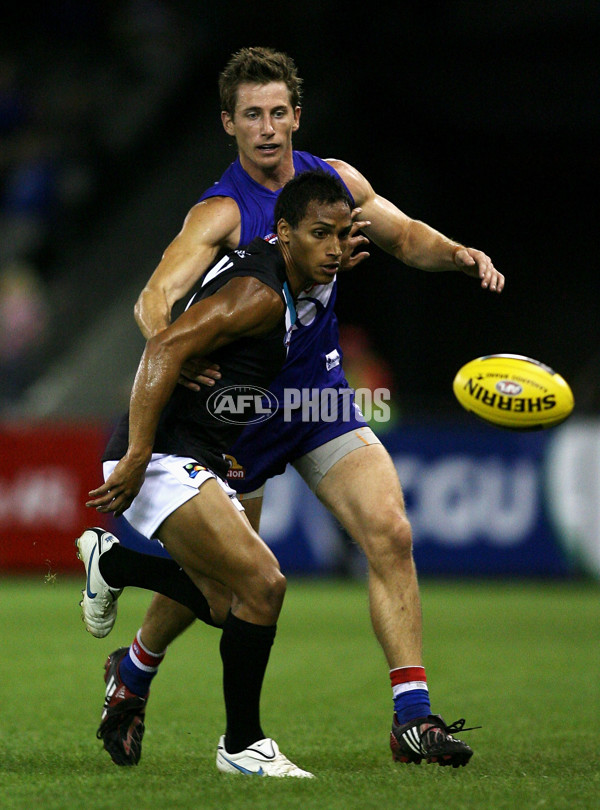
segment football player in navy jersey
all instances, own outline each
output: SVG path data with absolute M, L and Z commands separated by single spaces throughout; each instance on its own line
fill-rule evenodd
M 278 776 L 311 777 L 288 760 L 261 728 L 258 700 L 285 591 L 285 579 L 273 554 L 250 525 L 233 490 L 222 479 L 228 468 L 223 456 L 243 424 L 221 419 L 206 395 L 177 385 L 182 364 L 190 357 L 209 353 L 219 361 L 224 389 L 230 397 L 237 386 L 245 403 L 248 391 L 265 388 L 283 365 L 295 316 L 294 300 L 307 285 L 332 283 L 340 266 L 344 245 L 351 232 L 351 203 L 342 184 L 330 174 L 316 171 L 297 174 L 278 198 L 276 210 L 277 238 L 273 244 L 258 237 L 243 250 L 232 251 L 207 275 L 202 289 L 182 316 L 148 340 L 134 380 L 129 410 L 118 423 L 103 456 L 105 483 L 90 493 L 89 507 L 123 516 L 143 535 L 159 540 L 196 585 L 210 594 L 211 581 L 231 595 L 231 608 L 218 617 L 212 603 L 214 619 L 222 627 L 221 648 L 227 728 L 218 745 L 217 766 L 221 771 Z M 113 741 L 123 718 L 123 704 L 134 710 L 127 740 L 127 755 L 141 740 L 144 697 L 122 686 L 118 712 L 112 711 L 111 700 L 131 658 L 124 655 L 112 655 L 107 670 L 108 693 L 103 718 L 103 741 L 113 758 L 121 758 L 121 746 Z M 135 661 L 145 667 L 154 657 L 141 638 L 135 644 Z M 98 553 L 107 554 L 111 536 L 100 535 Z M 135 666 L 129 666 L 132 687 L 137 687 Z
M 188 213 L 182 230 L 168 247 L 137 302 L 134 315 L 143 334 L 149 339 L 169 326 L 172 308 L 204 274 L 211 263 L 223 252 L 270 231 L 274 204 L 283 185 L 298 172 L 317 167 L 336 175 L 345 186 L 355 207 L 355 224 L 342 265 L 350 269 L 368 256 L 364 235 L 403 264 L 427 271 L 459 271 L 478 280 L 483 289 L 501 293 L 505 279 L 484 252 L 455 242 L 423 222 L 411 218 L 377 192 L 358 170 L 337 158 L 324 160 L 292 148 L 292 138 L 300 123 L 301 83 L 293 61 L 285 54 L 266 48 L 245 48 L 233 55 L 220 77 L 222 121 L 226 133 L 235 139 L 239 153 L 236 160 Z M 247 427 L 229 452 L 245 475 L 233 482 L 253 526 L 258 529 L 265 482 L 291 463 L 367 556 L 371 623 L 388 663 L 393 699 L 391 746 L 395 761 L 403 762 L 431 761 L 454 766 L 466 764 L 473 751 L 451 735 L 459 726 L 446 724 L 439 715 L 432 715 L 422 657 L 420 597 L 412 551 L 412 536 L 395 467 L 386 450 L 354 408 L 340 407 L 337 421 L 303 422 L 300 411 L 289 422 L 276 418 Z M 318 388 L 337 391 L 340 399 L 349 393 L 341 364 L 334 308 L 336 284 L 315 287 L 297 299 L 297 319 L 286 364 L 270 387 L 279 398 L 287 389 Z M 157 594 L 137 635 L 147 649 L 160 656 L 197 614 Z M 115 621 L 116 605 L 109 596 L 97 607 L 83 595 L 84 618 L 90 631 L 106 636 Z M 219 380 L 219 369 L 205 358 L 187 363 L 182 372 L 181 383 L 196 391 Z M 98 570 L 99 555 L 82 554 L 87 569 L 110 594 Z M 144 694 L 158 667 L 147 667 Z

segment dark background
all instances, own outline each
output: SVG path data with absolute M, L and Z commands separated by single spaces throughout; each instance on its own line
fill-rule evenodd
M 112 207 L 131 203 L 145 179 L 177 154 L 178 148 L 198 129 L 197 162 L 185 168 L 190 184 L 179 196 L 180 208 L 156 206 L 149 214 L 152 230 L 165 248 L 198 194 L 218 177 L 235 154 L 220 127 L 217 77 L 232 52 L 247 45 L 269 45 L 292 54 L 305 83 L 302 120 L 294 145 L 323 157 L 340 157 L 357 167 L 379 192 L 411 216 L 423 220 L 454 239 L 486 251 L 508 280 L 501 296 L 480 291 L 477 282 L 456 274 L 426 274 L 403 266 L 374 248 L 369 261 L 339 281 L 337 310 L 340 321 L 365 327 L 375 350 L 390 366 L 401 406 L 406 414 L 455 412 L 450 383 L 459 366 L 476 356 L 499 352 L 525 353 L 552 366 L 572 383 L 580 412 L 597 412 L 600 335 L 596 200 L 599 185 L 598 114 L 600 6 L 591 2 L 383 2 L 356 6 L 323 0 L 319 3 L 63 2 L 32 11 L 28 3 L 16 10 L 4 33 L 3 54 L 18 62 L 22 83 L 37 100 L 37 126 L 50 138 L 59 167 L 70 166 L 71 192 L 54 201 L 43 239 L 26 253 L 47 288 L 70 270 L 64 267 L 65 244 L 86 241 L 100 218 L 109 225 Z M 157 263 L 135 267 L 138 235 L 132 235 L 125 249 L 142 284 Z M 65 327 L 48 329 L 45 340 L 59 354 L 65 342 Z M 57 109 L 55 98 L 61 80 L 72 103 Z M 135 127 L 124 113 L 139 109 Z M 75 194 L 73 175 L 86 178 Z M 29 368 L 37 369 L 34 350 Z

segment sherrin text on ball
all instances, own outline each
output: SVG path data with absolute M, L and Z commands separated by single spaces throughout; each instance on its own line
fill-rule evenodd
M 453 391 L 460 404 L 468 411 L 496 426 L 516 430 L 535 430 L 557 426 L 573 412 L 574 400 L 570 387 L 563 377 L 552 369 L 536 360 L 516 354 L 496 354 L 479 357 L 465 364 L 457 373 L 453 382 Z

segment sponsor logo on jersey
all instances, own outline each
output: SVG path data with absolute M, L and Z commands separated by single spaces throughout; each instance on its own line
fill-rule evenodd
M 337 349 L 334 350 L 325 355 L 326 367 L 327 371 L 329 371 L 336 367 L 340 364 L 340 355 Z
M 188 474 L 190 478 L 194 479 L 200 472 L 204 471 L 208 471 L 208 468 L 202 465 L 193 463 L 188 463 L 184 465 L 184 469 Z
M 229 468 L 226 477 L 231 480 L 240 480 L 245 478 L 245 468 L 238 462 L 236 458 L 228 454 L 224 454 L 223 459 L 229 464 Z

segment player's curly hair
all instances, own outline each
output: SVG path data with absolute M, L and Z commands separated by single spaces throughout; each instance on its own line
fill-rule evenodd
M 314 201 L 332 205 L 338 202 L 346 204 L 351 213 L 353 206 L 352 202 L 344 185 L 338 177 L 323 170 L 319 169 L 300 172 L 284 185 L 276 201 L 274 212 L 274 227 L 277 228 L 277 223 L 283 218 L 293 229 L 297 229 L 301 221 L 305 217 L 309 204 Z
M 293 59 L 286 54 L 267 47 L 250 47 L 243 48 L 232 55 L 229 61 L 219 77 L 219 88 L 221 104 L 221 109 L 233 116 L 237 100 L 237 93 L 239 85 L 244 83 L 265 84 L 272 82 L 284 82 L 288 88 L 291 106 L 295 108 L 301 104 L 302 80 L 297 74 L 297 69 Z

